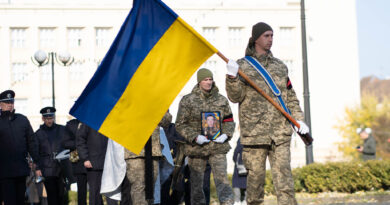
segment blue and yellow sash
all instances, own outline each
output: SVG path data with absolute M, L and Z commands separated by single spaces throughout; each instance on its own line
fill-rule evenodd
M 254 58 L 250 56 L 245 56 L 245 60 L 259 73 L 272 91 L 273 93 L 277 98 L 279 103 L 284 110 L 289 114 L 291 114 L 290 110 L 288 109 L 283 100 L 281 94 L 281 92 L 275 83 L 271 76 L 266 69 L 262 66 L 260 62 L 259 62 Z

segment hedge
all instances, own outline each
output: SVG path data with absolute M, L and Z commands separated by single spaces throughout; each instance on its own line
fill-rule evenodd
M 296 192 L 306 192 L 310 193 L 329 192 L 342 192 L 353 193 L 358 191 L 381 190 L 388 190 L 390 187 L 390 161 L 386 161 L 372 160 L 373 161 L 361 162 L 338 162 L 322 164 L 316 163 L 292 170 Z M 272 181 L 272 177 L 270 171 L 267 171 L 266 177 L 265 194 L 273 194 L 275 193 Z

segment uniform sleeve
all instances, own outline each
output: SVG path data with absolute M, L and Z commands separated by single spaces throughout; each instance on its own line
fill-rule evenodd
M 82 123 L 79 129 L 76 134 L 76 147 L 78 151 L 79 156 L 82 161 L 86 161 L 89 160 L 88 149 L 87 143 L 89 130 L 89 127 Z
M 190 112 L 191 106 L 190 108 L 190 103 L 186 102 L 188 101 L 185 97 L 180 101 L 175 124 L 176 124 L 176 129 L 179 134 L 185 138 L 185 140 L 193 144 L 196 138 L 199 134 L 194 128 L 190 126 Z
M 226 98 L 224 108 L 224 115 L 222 121 L 222 133 L 227 135 L 229 141 L 232 137 L 234 132 L 235 126 L 235 125 L 231 109 L 229 103 Z
M 65 128 L 65 132 L 64 137 L 61 144 L 65 149 L 70 149 L 72 151 L 76 149 L 76 143 L 74 134 L 71 132 L 68 126 L 71 126 L 69 125 L 68 124 Z
M 287 106 L 290 111 L 292 116 L 295 120 L 299 120 L 303 121 L 304 119 L 303 113 L 300 106 L 299 105 L 299 101 L 296 95 L 295 91 L 292 86 L 290 79 L 287 77 L 286 81 L 287 91 L 287 103 L 286 101 Z
M 27 145 L 28 151 L 30 155 L 33 159 L 33 161 L 39 161 L 39 151 L 37 145 L 38 140 L 37 140 L 30 123 L 28 119 L 26 117 L 26 135 Z
M 40 154 L 39 156 L 40 150 L 39 139 L 37 134 L 39 130 L 38 131 L 34 133 L 32 139 L 33 137 L 33 145 L 34 143 L 33 147 L 34 147 L 32 152 L 33 154 L 30 153 L 30 155 L 33 159 L 34 163 L 36 166 L 36 170 L 40 170 L 42 166 L 41 163 Z
M 231 101 L 234 103 L 239 103 L 243 101 L 245 97 L 246 93 L 246 84 L 242 81 L 240 76 L 239 76 L 235 78 L 229 78 L 227 75 L 226 78 L 226 87 L 227 95 L 230 101 Z M 237 63 L 241 66 L 242 64 L 243 63 L 239 60 Z

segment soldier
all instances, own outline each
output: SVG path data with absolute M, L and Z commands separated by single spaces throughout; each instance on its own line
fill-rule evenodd
M 245 54 L 248 58 L 243 58 L 238 60 L 238 65 L 234 60 L 229 60 L 227 67 L 226 88 L 229 99 L 235 103 L 239 103 L 239 115 L 241 130 L 241 144 L 244 146 L 243 151 L 243 158 L 245 166 L 248 170 L 247 183 L 247 203 L 251 205 L 264 204 L 264 190 L 266 161 L 267 155 L 269 158 L 278 204 L 297 204 L 294 192 L 294 184 L 291 172 L 290 161 L 290 144 L 292 132 L 290 124 L 277 109 L 274 108 L 267 100 L 248 84 L 241 77 L 237 77 L 238 67 L 244 73 L 271 97 L 277 101 L 279 99 L 274 96 L 275 90 L 271 90 L 254 65 L 247 59 L 251 59 L 261 64 L 274 81 L 280 91 L 280 95 L 286 106 L 300 125 L 299 132 L 303 134 L 308 133 L 309 129 L 303 121 L 303 115 L 297 98 L 288 76 L 288 70 L 285 64 L 280 60 L 274 57 L 270 51 L 273 41 L 273 30 L 268 24 L 261 22 L 254 25 L 252 29 L 252 36 L 249 41 Z
M 36 148 L 39 157 L 37 161 L 36 174 L 37 177 L 44 177 L 44 183 L 47 193 L 47 199 L 49 205 L 56 205 L 63 204 L 65 191 L 64 187 L 63 176 L 63 172 L 61 169 L 60 161 L 55 158 L 57 154 L 64 150 L 61 143 L 66 133 L 64 126 L 55 123 L 55 115 L 56 109 L 53 107 L 45 107 L 40 110 L 44 124 L 41 125 L 39 129 L 35 132 L 36 144 L 35 148 Z
M 1 111 L 0 116 L 0 187 L 2 199 L 5 205 L 20 205 L 24 204 L 24 199 L 26 188 L 26 178 L 30 173 L 29 165 L 27 158 L 29 153 L 35 161 L 37 157 L 34 148 L 34 144 L 33 131 L 29 121 L 24 115 L 15 113 L 14 106 L 14 102 L 15 92 L 11 90 L 6 90 L 0 94 L 0 107 Z
M 103 135 L 83 123 L 82 123 L 76 133 L 76 147 L 80 160 L 83 162 L 84 166 L 87 170 L 87 180 L 89 187 L 89 204 L 94 205 L 103 205 L 102 195 L 100 193 L 102 174 L 103 171 L 108 139 Z M 107 204 L 109 205 L 118 204 L 115 200 L 107 198 Z
M 126 168 L 126 174 L 128 179 L 130 183 L 130 192 L 132 204 L 137 205 L 148 205 L 145 196 L 145 150 L 143 149 L 139 155 L 134 154 L 125 148 L 124 156 L 125 154 Z M 153 182 L 155 182 L 157 178 L 158 169 L 159 165 L 159 161 L 162 156 L 160 141 L 160 131 L 159 126 L 161 126 L 166 129 L 167 129 L 171 122 L 172 118 L 171 114 L 167 111 L 166 113 L 156 129 L 154 131 L 151 136 L 152 144 L 153 169 Z
M 71 153 L 70 154 L 70 160 L 72 163 L 72 168 L 73 174 L 76 178 L 77 182 L 77 197 L 78 205 L 86 205 L 87 189 L 87 172 L 82 161 L 80 160 L 79 159 L 78 153 L 76 147 L 76 136 L 77 130 L 81 127 L 81 123 L 80 121 L 76 119 L 71 119 L 73 120 L 68 121 L 66 125 L 67 134 L 63 140 L 62 143 L 63 147 L 67 149 L 70 149 Z
M 358 146 L 356 150 L 362 154 L 361 157 L 363 161 L 371 160 L 375 160 L 376 158 L 376 143 L 375 139 L 372 135 L 371 132 L 372 132 L 371 128 L 367 128 L 363 129 L 358 127 L 357 132 L 360 136 L 361 139 L 365 141 L 364 142 L 363 146 Z
M 194 205 L 206 203 L 203 191 L 203 186 L 204 172 L 208 161 L 212 170 L 220 204 L 233 204 L 233 197 L 231 188 L 227 176 L 227 165 L 226 154 L 230 149 L 229 141 L 234 133 L 234 125 L 232 113 L 227 99 L 221 95 L 213 80 L 212 72 L 208 69 L 202 68 L 197 73 L 197 83 L 190 94 L 184 96 L 180 102 L 176 120 L 176 126 L 178 133 L 186 139 L 185 151 L 185 155 L 189 157 L 188 161 L 188 165 L 190 169 L 191 189 L 191 204 Z M 220 113 L 220 121 L 222 125 L 220 135 L 214 139 L 202 135 L 202 113 L 216 113 Z

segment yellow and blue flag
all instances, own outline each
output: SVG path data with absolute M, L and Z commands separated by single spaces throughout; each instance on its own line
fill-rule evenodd
M 140 153 L 148 139 L 175 98 L 198 67 L 212 55 L 218 51 L 165 4 L 159 0 L 134 0 L 132 9 L 127 17 L 109 50 L 92 78 L 78 99 L 70 110 L 70 114 L 74 116 L 81 121 L 135 153 Z

